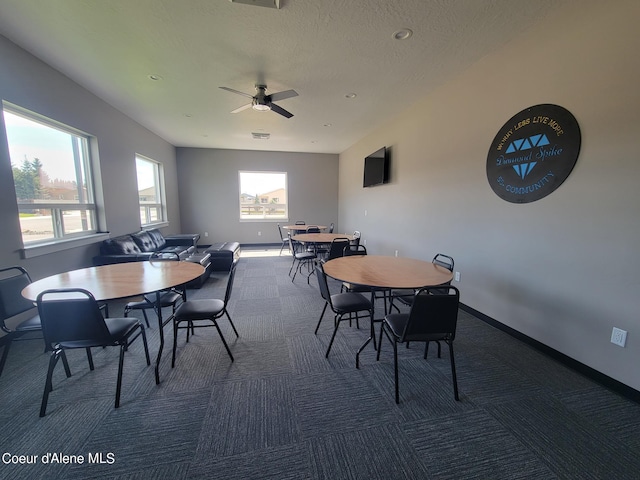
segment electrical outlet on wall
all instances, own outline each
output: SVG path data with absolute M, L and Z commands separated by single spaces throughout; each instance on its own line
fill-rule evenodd
M 621 329 L 616 327 L 614 327 L 612 331 L 611 338 L 611 343 L 612 343 L 621 347 L 625 347 L 626 341 L 627 331 Z

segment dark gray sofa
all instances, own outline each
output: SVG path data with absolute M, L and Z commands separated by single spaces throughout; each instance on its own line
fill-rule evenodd
M 191 287 L 200 287 L 208 278 L 214 266 L 211 260 L 211 255 L 204 253 L 197 253 L 196 246 L 200 234 L 183 234 L 165 237 L 157 228 L 111 238 L 103 241 L 100 246 L 100 254 L 92 258 L 95 266 L 127 262 L 146 261 L 155 253 L 161 253 L 168 261 L 177 257 L 182 261 L 192 261 L 200 264 L 206 269 L 202 276 L 187 285 Z

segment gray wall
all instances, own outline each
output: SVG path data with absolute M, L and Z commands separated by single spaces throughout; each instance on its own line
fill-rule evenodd
M 429 259 L 438 251 L 454 256 L 460 276 L 461 301 L 511 327 L 635 389 L 640 389 L 640 275 L 640 227 L 639 152 L 640 144 L 640 63 L 635 60 L 640 43 L 637 31 L 640 2 L 623 0 L 612 2 L 585 2 L 544 21 L 515 42 L 487 57 L 456 79 L 422 100 L 386 126 L 340 154 L 340 229 L 360 229 L 371 253 L 392 254 L 397 249 L 402 256 Z M 495 195 L 486 180 L 486 162 L 491 141 L 504 123 L 523 108 L 542 103 L 559 104 L 573 113 L 581 127 L 582 145 L 578 162 L 566 182 L 552 194 L 537 202 L 520 205 L 505 202 Z M 383 145 L 392 147 L 392 184 L 363 190 L 361 180 L 364 156 Z M 626 349 L 609 343 L 614 325 L 628 331 Z
M 175 148 L 80 86 L 7 40 L 0 35 L 0 98 L 96 136 L 98 142 L 101 180 L 97 186 L 103 192 L 104 204 L 102 209 L 108 230 L 114 235 L 138 231 L 140 227 L 135 162 L 135 154 L 138 153 L 163 163 L 165 172 L 169 226 L 163 230 L 167 233 L 179 232 L 181 228 L 177 192 Z M 35 279 L 51 274 L 91 265 L 91 259 L 98 251 L 97 244 L 67 250 L 26 260 L 21 259 L 21 239 L 9 156 L 4 132 L 0 136 L 0 206 L 0 266 L 23 265 Z
M 308 223 L 327 225 L 337 223 L 338 207 L 338 155 L 323 154 L 184 148 L 177 148 L 178 175 L 182 225 L 185 232 L 200 233 L 202 237 L 199 243 L 204 244 L 226 241 L 237 241 L 241 243 L 280 243 L 276 222 L 239 222 L 239 193 L 238 174 L 239 170 L 256 171 L 274 171 L 287 172 L 289 211 L 289 221 L 304 220 Z M 204 238 L 204 232 L 209 232 L 209 237 Z

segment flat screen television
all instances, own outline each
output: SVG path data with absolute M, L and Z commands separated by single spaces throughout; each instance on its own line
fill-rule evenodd
M 383 147 L 367 156 L 364 161 L 364 172 L 363 187 L 369 187 L 388 183 L 389 179 L 389 155 L 386 147 Z

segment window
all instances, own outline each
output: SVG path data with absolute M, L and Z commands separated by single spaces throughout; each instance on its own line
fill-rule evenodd
M 89 136 L 72 128 L 11 105 L 3 103 L 3 113 L 11 163 L 23 243 L 25 247 L 83 237 L 97 232 L 96 206 L 94 198 L 89 150 Z
M 141 226 L 147 226 L 164 222 L 166 221 L 165 208 L 165 203 L 162 164 L 136 154 L 136 164 Z
M 240 199 L 240 220 L 244 221 L 273 219 L 274 220 L 286 220 L 288 217 L 287 194 L 287 175 L 283 172 L 257 172 L 239 171 Z

